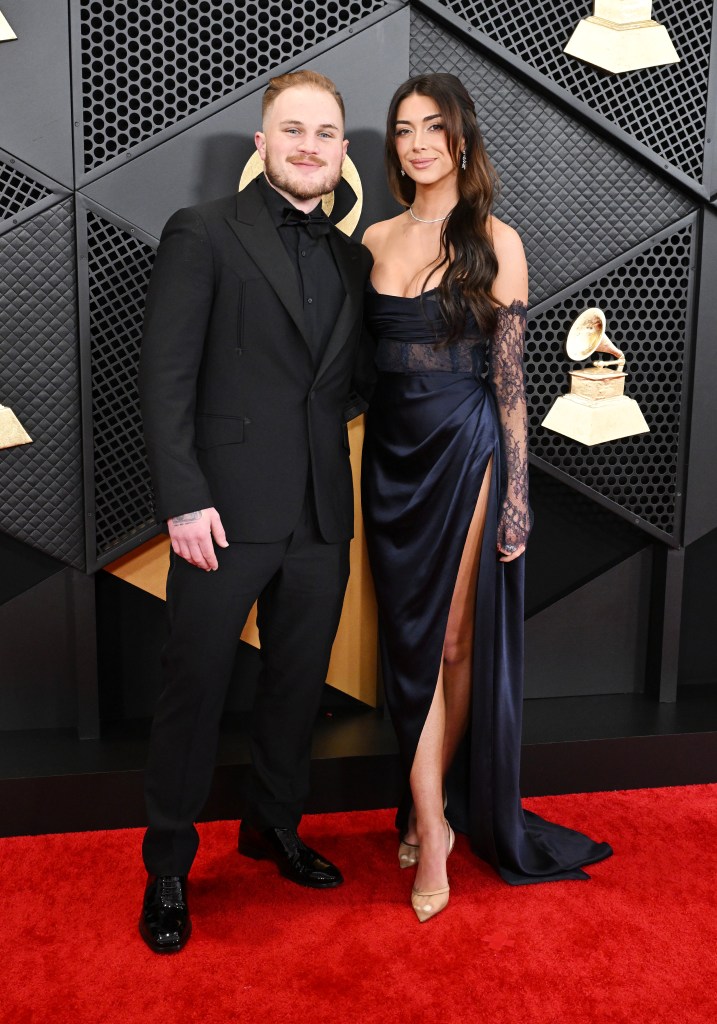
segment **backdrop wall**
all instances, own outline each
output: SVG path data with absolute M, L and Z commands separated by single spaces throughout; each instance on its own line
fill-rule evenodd
M 613 77 L 562 54 L 569 33 L 592 6 L 582 0 L 537 0 L 487 4 L 464 0 L 247 3 L 243 0 L 122 3 L 93 0 L 2 0 L 2 10 L 18 39 L 0 43 L 0 93 L 3 98 L 0 161 L 0 402 L 14 409 L 34 443 L 0 451 L 0 641 L 1 645 L 0 729 L 77 725 L 85 735 L 97 731 L 100 717 L 150 714 L 161 627 L 161 602 L 115 578 L 96 587 L 96 572 L 156 534 L 136 396 L 136 373 L 144 293 L 161 227 L 173 209 L 234 190 L 258 127 L 261 93 L 272 73 L 314 66 L 334 78 L 347 99 L 350 152 L 363 182 L 364 205 L 357 231 L 396 210 L 385 189 L 381 158 L 384 115 L 393 88 L 407 76 L 427 70 L 453 71 L 469 86 L 503 187 L 498 213 L 521 230 L 531 267 L 531 300 L 527 346 L 535 529 L 528 555 L 527 696 L 653 691 L 665 701 L 677 697 L 677 682 L 714 681 L 716 633 L 700 599 L 717 552 L 717 482 L 712 468 L 714 433 L 711 400 L 717 380 L 715 259 L 717 255 L 717 62 L 711 57 L 717 26 L 713 1 L 655 2 L 653 15 L 668 27 L 682 62 Z M 554 398 L 566 388 L 568 365 L 561 349 L 571 319 L 589 304 L 605 308 L 610 336 L 628 354 L 628 392 L 639 401 L 652 432 L 588 449 L 539 426 Z

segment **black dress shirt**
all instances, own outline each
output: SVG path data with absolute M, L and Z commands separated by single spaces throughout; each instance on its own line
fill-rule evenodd
M 267 207 L 296 272 L 301 292 L 308 339 L 315 365 L 319 363 L 344 301 L 346 293 L 329 244 L 328 231 L 319 234 L 310 222 L 283 196 L 274 189 L 262 174 L 256 179 Z M 319 204 L 311 214 L 311 221 L 328 226 L 328 221 Z

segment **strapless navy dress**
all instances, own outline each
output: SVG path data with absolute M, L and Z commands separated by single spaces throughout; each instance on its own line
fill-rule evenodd
M 380 294 L 371 285 L 365 301 L 368 324 L 376 340 L 377 386 L 367 417 L 362 476 L 363 515 L 379 610 L 381 660 L 387 703 L 397 735 L 405 778 L 405 794 L 398 811 L 396 825 L 403 833 L 411 806 L 409 774 L 436 687 L 451 600 L 466 539 L 486 470 L 492 460 L 489 506 L 480 555 L 474 630 L 471 707 L 468 728 L 446 780 L 448 817 L 454 828 L 467 834 L 474 852 L 494 867 L 505 881 L 515 884 L 589 877 L 581 868 L 610 856 L 611 847 L 522 809 L 519 788 L 523 670 L 524 557 L 502 564 L 496 554 L 497 541 L 508 533 L 518 543 L 527 536 L 527 451 L 525 445 L 522 355 L 526 307 L 516 304 L 499 312 L 498 330 L 489 343 L 469 315 L 463 337 L 453 344 L 440 343 L 443 324 L 435 290 L 412 299 Z

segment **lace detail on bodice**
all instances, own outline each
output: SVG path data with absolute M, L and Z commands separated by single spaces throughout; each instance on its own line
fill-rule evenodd
M 415 297 L 392 296 L 370 291 L 367 297 L 367 318 L 377 343 L 376 364 L 379 372 L 394 372 L 406 374 L 435 373 L 469 374 L 479 376 L 484 372 L 485 340 L 481 335 L 471 315 L 467 318 L 467 329 L 464 337 L 449 345 L 444 344 L 445 327 L 436 296 L 436 288 Z
M 449 346 L 438 346 L 434 343 L 382 341 L 377 346 L 376 363 L 379 371 L 412 374 L 443 372 L 455 374 L 463 373 L 479 376 L 483 373 L 483 359 L 485 348 L 481 338 L 469 339 L 465 338 Z
M 499 308 L 496 329 L 490 344 L 489 357 L 489 382 L 495 398 L 502 432 L 505 485 L 498 531 L 498 544 L 506 550 L 514 549 L 526 543 L 531 529 L 531 516 L 528 498 L 528 473 L 527 414 L 523 358 L 527 309 L 523 303 L 515 301 L 509 307 Z

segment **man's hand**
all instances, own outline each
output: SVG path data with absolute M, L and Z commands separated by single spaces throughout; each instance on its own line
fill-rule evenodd
M 172 517 L 168 521 L 168 528 L 173 550 L 178 555 L 196 567 L 209 571 L 219 568 L 212 539 L 222 548 L 228 545 L 220 517 L 215 508 L 212 507 Z

